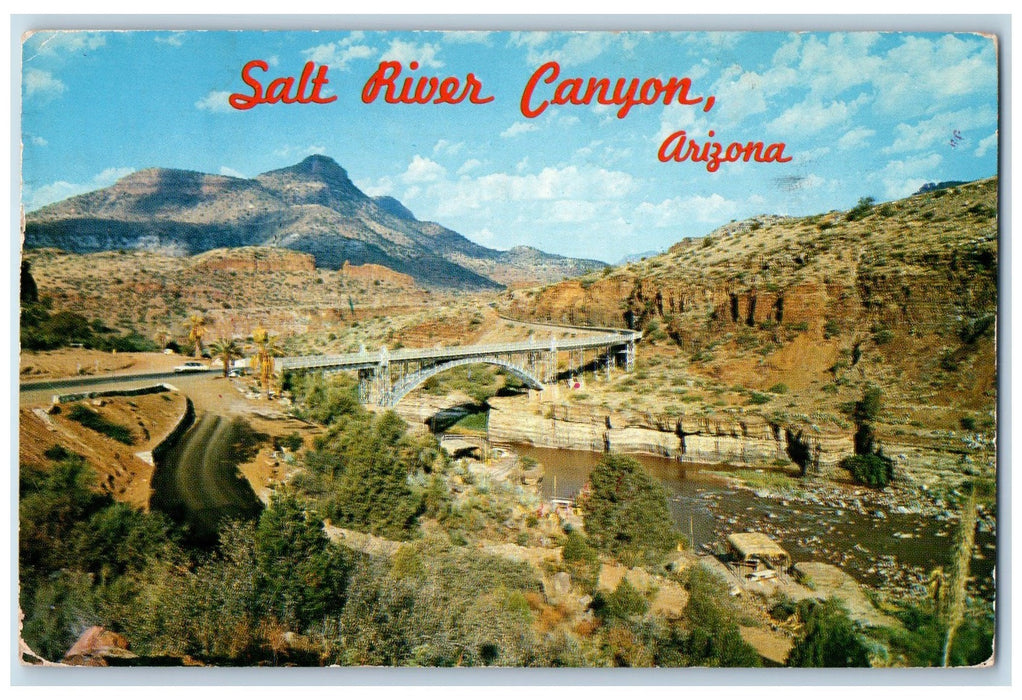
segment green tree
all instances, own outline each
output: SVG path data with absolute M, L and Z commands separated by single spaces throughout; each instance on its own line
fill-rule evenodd
M 680 648 L 687 663 L 691 665 L 718 667 L 757 667 L 761 665 L 759 655 L 741 636 L 738 625 L 740 612 L 731 601 L 725 581 L 717 574 L 702 566 L 694 566 L 685 573 L 685 585 L 690 595 L 684 611 L 690 632 L 680 640 Z
M 602 620 L 628 620 L 633 617 L 642 615 L 649 609 L 649 604 L 640 592 L 630 583 L 626 577 L 623 577 L 613 592 L 605 594 L 601 591 L 596 593 L 591 607 Z
M 622 562 L 631 565 L 641 562 L 654 565 L 660 563 L 668 552 L 675 548 L 681 537 L 673 522 L 668 507 L 667 494 L 664 487 L 643 471 L 639 462 L 632 458 L 618 455 L 606 455 L 590 474 L 588 493 L 581 500 L 586 531 L 597 549 L 619 558 Z
M 338 613 L 343 606 L 348 567 L 338 548 L 331 544 L 326 536 L 321 518 L 308 510 L 305 503 L 295 494 L 285 491 L 274 495 L 270 507 L 262 513 L 255 534 L 255 560 L 258 568 L 257 593 L 261 610 L 283 622 L 306 626 L 330 613 Z
M 874 197 L 870 196 L 866 196 L 859 199 L 856 205 L 847 213 L 846 220 L 851 221 L 856 221 L 861 219 L 868 215 L 876 201 Z
M 823 601 L 812 599 L 801 601 L 798 607 L 798 614 L 803 624 L 802 634 L 791 649 L 786 664 L 791 667 L 831 668 L 836 667 L 870 667 L 868 648 L 839 600 L 835 598 L 829 598 Z
M 223 362 L 223 376 L 227 378 L 231 369 L 233 361 L 237 359 L 241 359 L 243 355 L 241 348 L 235 340 L 220 339 L 210 344 L 209 348 L 212 356 L 219 359 Z
M 591 546 L 583 535 L 578 530 L 572 530 L 567 536 L 565 543 L 562 549 L 561 556 L 573 581 L 577 582 L 588 590 L 592 590 L 596 586 L 601 565 L 597 551 Z
M 876 432 L 873 424 L 880 416 L 883 404 L 881 389 L 870 384 L 863 392 L 862 398 L 852 405 L 850 414 L 857 428 L 853 436 L 854 454 L 842 460 L 840 466 L 848 471 L 857 482 L 876 488 L 884 488 L 893 479 L 893 461 L 884 455 L 876 443 Z
M 843 458 L 839 464 L 841 468 L 849 471 L 855 481 L 873 488 L 881 489 L 887 486 L 893 477 L 893 460 L 879 453 L 877 454 L 854 455 Z

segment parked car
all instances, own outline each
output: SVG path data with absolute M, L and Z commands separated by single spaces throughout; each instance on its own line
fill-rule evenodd
M 174 373 L 200 372 L 205 371 L 208 369 L 203 363 L 196 361 L 188 361 L 181 365 L 174 367 Z

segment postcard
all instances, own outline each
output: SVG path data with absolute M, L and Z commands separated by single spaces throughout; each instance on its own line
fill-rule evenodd
M 964 31 L 294 31 L 36 30 L 22 38 L 18 605 L 21 664 L 42 666 L 357 667 L 921 668 L 987 666 L 995 661 L 998 535 L 999 37 Z

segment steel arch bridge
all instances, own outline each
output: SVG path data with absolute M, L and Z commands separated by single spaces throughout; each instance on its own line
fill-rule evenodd
M 431 377 L 459 366 L 482 363 L 501 367 L 520 379 L 530 388 L 541 389 L 557 376 L 558 353 L 567 354 L 569 372 L 579 371 L 588 364 L 597 370 L 605 369 L 609 376 L 611 366 L 620 365 L 627 371 L 633 370 L 636 344 L 642 337 L 642 332 L 623 330 L 579 338 L 535 340 L 507 343 L 414 349 L 387 350 L 384 346 L 374 355 L 365 350 L 343 355 L 313 356 L 282 358 L 277 364 L 278 373 L 354 371 L 358 373 L 360 402 L 385 407 L 392 407 Z
M 543 383 L 526 369 L 506 360 L 495 357 L 481 357 L 454 360 L 430 366 L 405 376 L 393 385 L 390 391 L 389 402 L 385 405 L 394 406 L 406 396 L 430 378 L 455 367 L 481 363 L 502 367 L 521 380 L 532 389 L 543 390 Z

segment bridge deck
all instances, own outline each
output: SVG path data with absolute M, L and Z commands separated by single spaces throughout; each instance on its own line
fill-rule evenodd
M 623 346 L 636 342 L 643 336 L 640 331 L 622 331 L 615 333 L 585 337 L 525 341 L 506 343 L 428 348 L 404 348 L 388 352 L 380 351 L 329 355 L 281 358 L 277 363 L 278 371 L 325 368 L 356 370 L 379 366 L 384 359 L 392 363 L 423 361 L 440 361 L 532 352 L 549 352 Z

